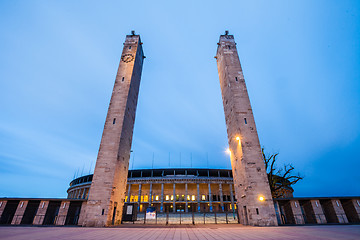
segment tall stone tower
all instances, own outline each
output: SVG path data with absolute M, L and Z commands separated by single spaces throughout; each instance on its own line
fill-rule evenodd
M 84 226 L 95 226 L 99 227 L 112 225 L 121 223 L 123 205 L 125 196 L 133 131 L 139 89 L 143 63 L 144 58 L 140 36 L 132 32 L 132 35 L 127 35 L 125 41 L 121 58 L 109 106 L 104 128 L 99 150 L 87 204 L 84 210 L 84 217 L 78 221 Z
M 221 88 L 225 116 L 227 128 L 228 139 L 233 176 L 235 192 L 237 200 L 237 205 L 240 216 L 241 223 L 246 225 L 263 226 L 273 226 L 277 224 L 274 206 L 270 190 L 257 132 L 250 102 L 236 46 L 233 35 L 228 35 L 227 30 L 225 35 L 221 35 L 219 40 L 216 57 Z

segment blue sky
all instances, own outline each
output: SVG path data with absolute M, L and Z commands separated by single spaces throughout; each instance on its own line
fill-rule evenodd
M 230 168 L 229 158 L 224 152 L 227 147 L 227 137 L 215 56 L 218 38 L 226 29 L 235 36 L 261 143 L 269 153 L 279 152 L 279 164 L 292 163 L 305 178 L 295 186 L 295 196 L 323 196 L 360 195 L 360 163 L 359 159 L 360 137 L 360 3 L 356 1 L 303 1 L 46 1 L 0 1 L 0 197 L 66 197 L 66 190 L 74 175 L 86 174 L 93 171 L 108 106 L 125 36 L 134 30 L 141 35 L 146 58 L 144 65 L 135 124 L 130 168 L 151 168 L 154 155 L 154 167 L 169 167 L 169 154 L 171 167 L 201 167 Z

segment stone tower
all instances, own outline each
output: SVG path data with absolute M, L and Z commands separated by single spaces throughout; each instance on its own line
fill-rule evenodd
M 227 130 L 234 184 L 237 203 L 241 223 L 246 225 L 263 226 L 273 226 L 277 224 L 274 206 L 270 190 L 257 132 L 250 102 L 236 46 L 233 35 L 228 35 L 227 30 L 225 35 L 221 35 L 219 40 L 216 57 L 221 88 Z
M 127 35 L 125 41 L 121 58 L 109 106 L 101 141 L 87 204 L 84 210 L 84 217 L 78 221 L 84 226 L 95 226 L 99 227 L 120 224 L 121 220 L 126 188 L 130 155 L 135 117 L 139 89 L 143 63 L 144 58 L 140 36 L 132 32 L 132 35 Z

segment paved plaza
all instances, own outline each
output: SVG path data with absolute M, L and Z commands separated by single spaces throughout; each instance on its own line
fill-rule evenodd
M 184 226 L 168 226 L 156 227 L 146 226 L 142 227 L 138 226 L 123 226 L 116 228 L 93 228 L 71 227 L 0 227 L 0 240 L 46 240 L 50 239 L 63 240 L 98 240 L 106 239 L 113 240 L 117 239 L 121 240 L 152 239 L 199 239 L 213 240 L 230 239 L 250 239 L 263 240 L 272 239 L 276 240 L 289 239 L 295 240 L 320 239 L 326 240 L 333 239 L 360 239 L 360 225 L 353 225 L 299 226 L 263 227 L 257 227 L 225 225 L 188 225 Z

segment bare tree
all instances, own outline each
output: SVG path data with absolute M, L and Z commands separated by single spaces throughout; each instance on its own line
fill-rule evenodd
M 273 198 L 278 198 L 285 197 L 289 192 L 293 193 L 292 185 L 293 185 L 303 178 L 299 173 L 293 174 L 294 168 L 292 164 L 284 164 L 283 168 L 277 168 L 276 163 L 275 165 L 277 159 L 278 153 L 270 155 L 266 155 L 262 147 L 262 153 L 265 166 L 272 195 Z

